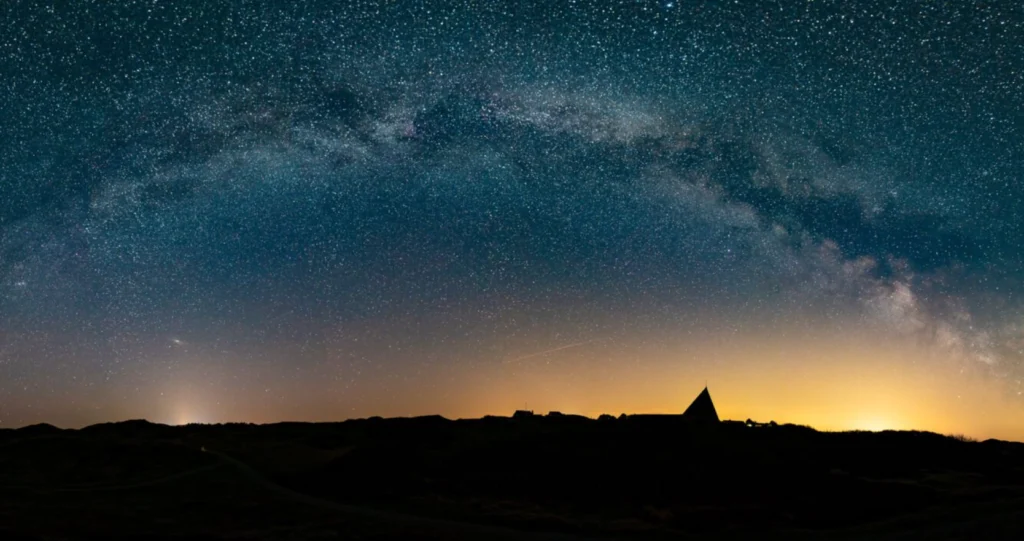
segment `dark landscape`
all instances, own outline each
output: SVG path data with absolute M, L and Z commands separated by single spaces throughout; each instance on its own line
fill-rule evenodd
M 616 0 L 409 1 L 0 0 L 0 541 L 198 541 L 629 539 L 642 540 L 1024 540 L 1024 442 L 1024 415 L 1024 0 L 934 0 Z
M 694 423 L 679 415 L 635 415 L 594 419 L 562 414 L 533 415 L 520 412 L 512 417 L 452 420 L 436 416 L 388 419 L 374 418 L 332 423 L 233 424 L 169 426 L 138 420 L 63 430 L 45 424 L 0 432 L 0 536 L 4 539 L 490 539 L 711 539 L 734 538 L 837 539 L 1020 539 L 1024 531 L 1024 444 L 992 440 L 978 442 L 926 432 L 820 432 L 807 427 L 746 422 Z

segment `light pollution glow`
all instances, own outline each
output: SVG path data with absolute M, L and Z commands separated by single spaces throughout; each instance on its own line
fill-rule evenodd
M 936 353 L 905 340 L 879 344 L 849 337 L 801 334 L 794 331 L 784 337 L 719 335 L 629 348 L 625 351 L 596 343 L 531 357 L 529 366 L 505 363 L 487 370 L 473 369 L 442 383 L 430 377 L 394 386 L 388 400 L 350 393 L 341 398 L 327 385 L 300 390 L 286 383 L 269 386 L 255 401 L 228 391 L 207 389 L 198 374 L 169 379 L 158 399 L 135 404 L 111 403 L 106 412 L 112 418 L 143 417 L 170 424 L 233 422 L 330 421 L 369 416 L 406 416 L 440 414 L 450 418 L 473 418 L 485 415 L 506 415 L 525 407 L 540 413 L 559 411 L 595 417 L 603 413 L 681 413 L 707 381 L 722 419 L 804 424 L 822 430 L 919 430 L 963 434 L 976 438 L 1021 439 L 1024 416 L 1015 397 L 991 392 L 991 382 L 981 373 L 962 370 L 955 358 L 935 359 Z

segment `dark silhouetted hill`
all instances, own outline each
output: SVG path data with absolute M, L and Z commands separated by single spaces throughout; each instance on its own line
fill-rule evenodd
M 679 415 L 603 416 L 598 420 L 555 412 L 540 415 L 523 412 L 515 416 L 452 421 L 438 416 L 393 419 L 373 418 L 341 422 L 167 426 L 141 421 L 94 425 L 81 430 L 62 430 L 42 425 L 4 432 L 0 456 L 0 532 L 31 538 L 284 539 L 355 537 L 376 539 L 531 538 L 540 533 L 600 538 L 960 539 L 1019 539 L 1024 531 L 1024 444 L 991 440 L 977 442 L 925 432 L 821 432 L 802 426 L 748 422 L 694 423 Z
M 14 431 L 18 437 L 24 437 L 59 434 L 63 430 L 52 425 L 44 423 L 40 423 L 19 428 Z
M 151 422 L 144 420 L 130 420 L 126 421 L 96 424 L 80 429 L 83 433 L 99 437 L 111 437 L 157 439 L 173 438 L 182 432 L 175 427 Z

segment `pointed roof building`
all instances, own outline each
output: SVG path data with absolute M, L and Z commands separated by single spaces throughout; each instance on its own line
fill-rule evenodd
M 720 420 L 707 387 L 704 389 L 684 412 L 682 416 L 684 420 L 705 423 L 718 423 Z

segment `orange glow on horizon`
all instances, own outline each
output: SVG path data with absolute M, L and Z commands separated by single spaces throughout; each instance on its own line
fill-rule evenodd
M 164 423 L 219 422 L 337 421 L 378 415 L 383 417 L 439 414 L 449 418 L 474 418 L 486 415 L 506 415 L 525 407 L 540 413 L 558 411 L 596 417 L 604 413 L 681 413 L 707 383 L 721 419 L 803 424 L 822 430 L 923 430 L 966 435 L 980 439 L 1024 440 L 1024 407 L 997 378 L 954 359 L 942 357 L 915 344 L 895 342 L 881 344 L 853 336 L 825 336 L 808 332 L 754 336 L 706 335 L 699 338 L 638 341 L 643 346 L 613 348 L 597 343 L 561 349 L 555 343 L 550 354 L 530 356 L 528 349 L 508 355 L 523 362 L 455 363 L 444 372 L 428 373 L 416 381 L 388 381 L 389 394 L 377 393 L 381 381 L 339 390 L 334 379 L 324 378 L 320 388 L 287 381 L 269 386 L 260 397 L 233 392 L 232 387 L 203 386 L 195 382 L 219 376 L 184 372 L 167 381 L 163 394 L 141 409 L 111 403 L 106 410 L 115 419 L 145 418 Z
M 822 430 L 924 430 L 942 433 L 960 433 L 977 438 L 1024 439 L 1024 410 L 991 376 L 958 367 L 956 360 L 937 357 L 910 344 L 875 345 L 840 337 L 800 342 L 800 348 L 791 347 L 790 341 L 763 339 L 729 344 L 716 340 L 652 354 L 633 370 L 614 370 L 615 365 L 629 365 L 622 360 L 590 361 L 591 371 L 580 373 L 581 362 L 566 361 L 537 375 L 518 375 L 505 380 L 491 379 L 478 385 L 469 406 L 455 416 L 475 417 L 485 413 L 506 415 L 525 404 L 539 413 L 555 410 L 595 417 L 603 413 L 681 413 L 707 383 L 722 419 L 803 424 Z M 676 360 L 690 357 L 706 360 L 695 363 Z

